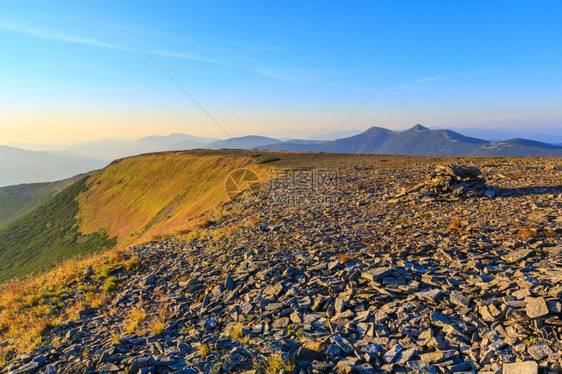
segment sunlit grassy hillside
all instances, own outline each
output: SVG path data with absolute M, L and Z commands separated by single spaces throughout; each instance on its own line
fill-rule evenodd
M 228 198 L 224 190 L 225 178 L 234 170 L 245 167 L 254 169 L 265 177 L 267 169 L 255 161 L 247 151 L 187 151 L 147 154 L 119 160 L 72 185 L 39 207 L 0 229 L 0 282 L 13 278 L 40 272 L 49 268 L 59 261 L 78 255 L 86 255 L 108 247 L 120 247 L 152 239 L 191 227 L 188 223 L 189 219 L 215 207 Z
M 88 190 L 81 194 L 78 199 L 80 207 L 78 215 L 80 223 L 80 230 L 87 234 L 103 229 L 111 236 L 117 237 L 119 246 L 147 240 L 164 235 L 175 229 L 179 229 L 190 218 L 214 207 L 228 198 L 224 190 L 224 182 L 229 173 L 239 168 L 249 167 L 264 175 L 265 168 L 259 167 L 249 154 L 230 152 L 198 152 L 190 151 L 148 154 L 124 159 L 115 162 L 106 168 L 94 173 L 87 181 Z

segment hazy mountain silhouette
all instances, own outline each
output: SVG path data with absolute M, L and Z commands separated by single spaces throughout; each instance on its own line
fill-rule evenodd
M 490 141 L 504 141 L 510 139 L 520 138 L 532 140 L 549 144 L 562 145 L 562 129 L 530 126 L 525 128 L 515 128 L 511 129 L 507 128 L 500 128 L 496 129 L 492 128 L 457 128 L 456 131 L 468 136 L 474 137 Z
M 276 150 L 351 153 L 370 153 L 416 155 L 455 155 L 496 156 L 562 156 L 562 147 L 541 142 L 523 139 L 514 139 L 497 142 L 493 142 L 466 136 L 451 130 L 431 130 L 419 124 L 405 131 L 394 131 L 379 127 L 372 127 L 360 134 L 347 138 L 318 143 L 311 143 L 304 141 L 297 141 L 279 142 L 261 146 L 260 149 Z
M 250 149 L 255 148 L 269 144 L 281 142 L 277 139 L 268 137 L 252 135 L 247 136 L 237 137 L 233 138 L 224 140 L 220 140 L 209 143 L 205 148 L 214 149 Z
M 177 150 L 199 148 L 206 148 L 208 144 L 218 139 L 199 137 L 191 135 L 174 133 L 166 136 L 149 136 L 131 140 L 123 139 L 107 139 L 96 141 L 80 143 L 74 144 L 65 151 L 85 156 L 90 158 L 108 161 L 124 157 L 145 153 L 172 150 Z
M 47 182 L 65 179 L 81 173 L 101 168 L 108 163 L 83 157 L 75 157 L 42 152 L 29 151 L 6 146 L 0 146 L 0 187 L 24 183 Z

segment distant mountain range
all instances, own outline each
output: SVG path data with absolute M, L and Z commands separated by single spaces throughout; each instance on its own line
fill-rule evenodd
M 0 145 L 0 187 L 17 184 L 54 181 L 63 179 L 103 167 L 112 160 L 143 153 L 203 148 L 212 149 L 253 149 L 344 153 L 366 153 L 420 155 L 463 155 L 486 156 L 562 156 L 562 144 L 551 144 L 532 140 L 517 138 L 500 141 L 489 141 L 473 137 L 466 136 L 451 130 L 436 130 L 417 125 L 405 131 L 395 131 L 379 127 L 372 127 L 362 133 L 342 138 L 342 134 L 355 134 L 357 130 L 351 130 L 336 134 L 333 140 L 303 139 L 292 139 L 283 141 L 275 138 L 253 135 L 238 137 L 224 140 L 194 136 L 186 134 L 172 134 L 165 136 L 151 136 L 128 140 L 120 139 L 109 139 L 75 144 L 62 151 L 31 151 Z M 320 138 L 331 138 L 330 134 Z
M 208 144 L 205 148 L 212 149 L 250 149 L 259 147 L 274 143 L 278 143 L 281 141 L 277 139 L 261 136 L 249 135 L 251 136 L 246 136 L 233 138 L 224 140 L 219 140 Z
M 82 156 L 30 151 L 4 146 L 0 146 L 0 187 L 25 183 L 45 182 L 65 179 L 84 172 L 101 168 L 107 164 L 107 161 L 90 159 Z
M 260 149 L 275 150 L 350 153 L 366 153 L 416 155 L 450 155 L 495 156 L 562 156 L 562 147 L 555 145 L 524 139 L 515 139 L 493 142 L 466 136 L 451 130 L 431 130 L 418 124 L 410 129 L 403 131 L 394 131 L 379 127 L 373 127 L 360 134 L 346 138 L 332 141 L 307 143 L 302 141 L 293 141 L 279 142 L 256 147 Z
M 487 140 L 488 141 L 499 141 L 516 138 L 520 138 L 532 140 L 555 145 L 562 145 L 562 129 L 549 128 L 530 126 L 526 128 L 515 128 L 511 129 L 501 128 L 496 129 L 492 128 L 456 128 L 456 131 L 463 134 L 463 135 Z
M 172 150 L 178 150 L 202 148 L 208 148 L 206 145 L 219 140 L 215 138 L 207 138 L 183 134 L 174 133 L 166 136 L 149 136 L 136 139 L 125 140 L 123 139 L 107 139 L 96 141 L 82 143 L 78 143 L 67 148 L 64 152 L 68 152 L 95 159 L 110 161 L 129 156 L 145 153 Z

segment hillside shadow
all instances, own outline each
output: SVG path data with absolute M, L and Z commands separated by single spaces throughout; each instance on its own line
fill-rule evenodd
M 533 186 L 529 187 L 507 188 L 501 188 L 498 197 L 518 196 L 535 195 L 558 194 L 562 193 L 562 185 L 557 185 L 555 186 Z

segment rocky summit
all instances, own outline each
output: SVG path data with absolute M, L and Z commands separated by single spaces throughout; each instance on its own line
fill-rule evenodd
M 412 193 L 420 192 L 416 197 L 419 199 L 424 197 L 443 198 L 447 198 L 484 196 L 492 198 L 496 196 L 499 191 L 499 187 L 490 186 L 486 184 L 486 180 L 481 175 L 481 171 L 475 166 L 457 166 L 453 164 L 446 165 L 448 166 L 439 165 L 432 173 L 427 176 L 426 180 L 407 190 L 405 189 L 395 197 L 400 198 Z
M 373 161 L 367 158 L 324 165 L 337 170 L 337 182 L 324 190 L 317 185 L 295 182 L 322 178 L 321 170 L 288 170 L 290 183 L 270 183 L 260 195 L 222 205 L 219 212 L 207 212 L 208 219 L 199 231 L 129 248 L 129 254 L 139 257 L 139 270 L 111 269 L 117 285 L 103 305 L 77 310 L 75 317 L 45 332 L 44 345 L 27 354 L 11 355 L 3 369 L 4 373 L 230 373 L 377 373 L 384 372 L 435 373 L 553 373 L 562 371 L 562 161 L 558 159 L 499 159 L 485 158 L 451 161 L 438 158 L 420 158 Z M 85 277 L 65 298 L 81 302 L 84 287 L 102 287 L 87 268 Z

